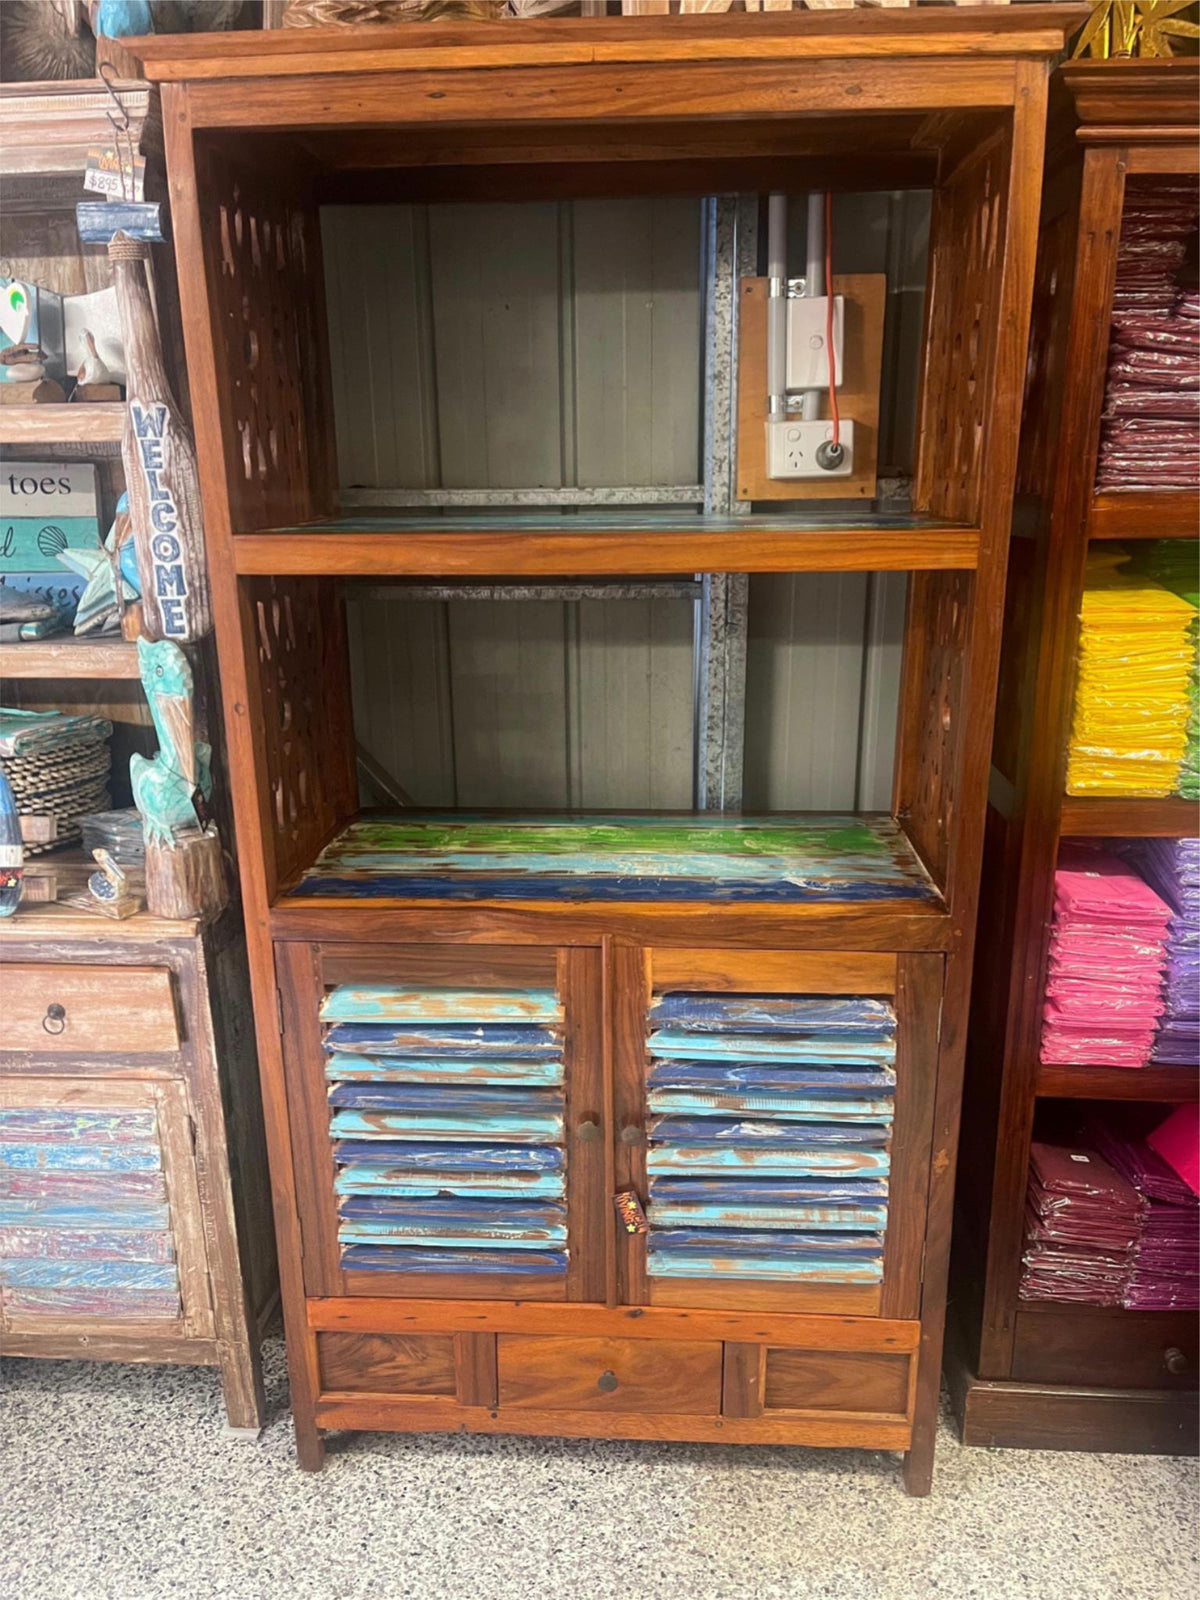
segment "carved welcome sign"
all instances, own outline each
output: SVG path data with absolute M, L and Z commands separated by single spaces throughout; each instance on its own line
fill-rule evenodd
M 191 437 L 167 382 L 157 326 L 150 297 L 146 260 L 113 256 L 113 268 L 126 348 L 127 393 L 126 418 L 122 448 L 142 600 L 144 633 L 152 639 L 168 638 L 181 643 L 198 640 L 211 631 L 212 621 L 203 543 L 203 527 L 196 458 Z

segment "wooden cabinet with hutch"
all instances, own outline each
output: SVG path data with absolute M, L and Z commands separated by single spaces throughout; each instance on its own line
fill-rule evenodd
M 259 1342 L 279 1300 L 242 924 L 236 906 L 213 918 L 165 919 L 144 911 L 117 921 L 63 903 L 26 901 L 0 924 L 0 1350 L 5 1358 L 85 1359 L 207 1365 L 219 1369 L 228 1423 L 257 1434 L 265 1418 Z M 103 287 L 107 265 L 102 252 L 79 245 L 74 209 L 89 148 L 111 142 L 113 95 L 99 82 L 3 85 L 0 102 L 7 268 L 62 294 Z M 66 635 L 0 646 L 0 690 L 6 705 L 91 711 L 113 722 L 114 803 L 129 803 L 127 767 L 130 752 L 153 753 L 154 740 L 133 641 Z M 0 405 L 0 457 L 86 459 L 95 465 L 105 526 L 124 487 L 120 450 L 124 403 Z M 149 183 L 161 177 L 161 134 L 149 85 L 117 80 L 114 89 L 130 118 L 130 138 L 149 155 Z M 76 848 L 48 856 L 61 900 L 83 889 L 92 863 Z M 170 342 L 171 260 L 166 245 L 158 251 L 159 310 Z
M 930 1488 L 967 992 L 1050 62 L 1082 13 L 1071 7 L 617 19 L 132 42 L 161 92 L 246 902 L 300 1463 L 319 1467 L 327 1430 L 385 1428 L 865 1446 L 905 1451 L 908 1489 Z M 934 221 L 912 511 L 878 516 L 863 506 L 736 516 L 728 467 L 699 510 L 373 516 L 337 507 L 318 208 L 342 200 L 747 192 L 811 187 L 815 163 L 829 188 L 929 187 Z M 892 815 L 360 816 L 342 585 L 364 578 L 531 579 L 848 571 L 911 572 Z M 796 1118 L 809 1038 L 846 1065 L 837 1106 L 820 1096 Z M 844 1202 L 861 1221 L 839 1235 L 779 1240 L 779 1211 L 824 1226 Z M 751 1071 L 774 1055 L 795 1069 L 782 1112 Z M 632 1194 L 648 1213 L 648 1232 L 626 1232 L 613 1201 Z
M 1082 1112 L 1086 1103 L 1167 1108 L 1197 1097 L 1196 1067 L 1152 1064 L 1139 1070 L 1083 1064 L 1056 1067 L 1038 1062 L 1059 840 L 1195 836 L 1196 804 L 1183 798 L 1083 798 L 1065 793 L 1080 611 L 1089 551 L 1104 543 L 1197 537 L 1197 494 L 1188 490 L 1095 491 L 1118 254 L 1125 201 L 1147 183 L 1197 178 L 1197 63 L 1181 60 L 1071 62 L 1056 74 L 1040 231 L 1028 391 L 1022 434 L 981 904 L 981 939 L 970 1025 L 948 1372 L 967 1443 L 1180 1453 L 1196 1448 L 1197 1318 L 1187 1311 L 1136 1311 L 1023 1300 L 1019 1296 L 1030 1144 L 1040 1119 Z

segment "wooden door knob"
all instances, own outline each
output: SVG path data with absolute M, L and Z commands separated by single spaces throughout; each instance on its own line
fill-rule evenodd
M 600 1123 L 592 1118 L 579 1123 L 576 1130 L 577 1137 L 580 1142 L 590 1143 L 599 1141 L 601 1134 Z
M 620 1142 L 627 1146 L 638 1146 L 644 1143 L 645 1137 L 643 1129 L 637 1126 L 631 1125 L 622 1129 L 620 1135 Z

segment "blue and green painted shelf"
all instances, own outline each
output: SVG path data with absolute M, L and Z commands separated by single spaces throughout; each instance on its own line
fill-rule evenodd
M 734 819 L 713 813 L 678 816 L 610 814 L 520 817 L 415 812 L 356 821 L 330 844 L 292 890 L 291 897 L 457 901 L 701 901 L 719 903 L 790 902 L 937 902 L 937 892 L 900 827 L 890 815 L 788 815 Z

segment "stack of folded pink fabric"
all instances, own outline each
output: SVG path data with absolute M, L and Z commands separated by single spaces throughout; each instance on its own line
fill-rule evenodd
M 1200 1309 L 1200 1202 L 1190 1186 L 1150 1143 L 1123 1127 L 1123 1118 L 1116 1112 L 1091 1120 L 1086 1135 L 1089 1144 L 1142 1199 L 1143 1207 L 1122 1304 L 1135 1310 Z
M 1056 877 L 1055 903 L 1040 1059 L 1047 1064 L 1143 1067 L 1148 1063 L 1163 1008 L 1163 980 L 1172 910 L 1128 863 L 1097 848 L 1067 844 L 1061 849 Z
M 1144 1202 L 1134 1188 L 1101 1156 L 1085 1146 L 1063 1148 L 1035 1142 L 1032 1146 L 1026 1213 L 1026 1236 L 1020 1292 L 1022 1298 L 1115 1306 L 1124 1304 L 1133 1264 L 1133 1250 L 1139 1238 Z

